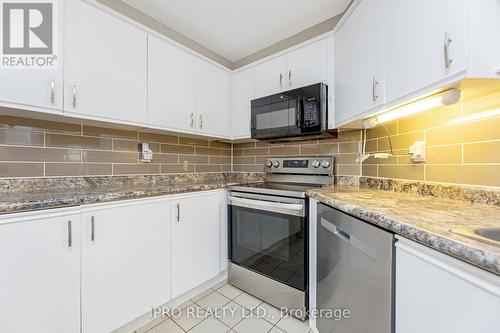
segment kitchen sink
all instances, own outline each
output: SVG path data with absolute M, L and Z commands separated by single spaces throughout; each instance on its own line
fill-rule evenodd
M 451 232 L 461 236 L 491 245 L 500 247 L 500 228 L 481 228 L 473 229 L 461 228 L 459 229 L 452 229 Z

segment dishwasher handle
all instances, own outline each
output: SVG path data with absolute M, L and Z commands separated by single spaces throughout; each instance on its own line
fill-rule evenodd
M 344 231 L 331 222 L 325 219 L 326 218 L 321 218 L 321 225 L 326 229 L 332 233 L 337 237 L 344 241 L 358 250 L 365 255 L 369 257 L 375 261 L 377 257 L 377 251 L 372 247 L 366 243 Z

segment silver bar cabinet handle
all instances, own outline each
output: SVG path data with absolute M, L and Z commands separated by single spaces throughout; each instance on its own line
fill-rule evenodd
M 372 86 L 372 96 L 373 102 L 375 102 L 377 101 L 379 96 L 377 94 L 377 87 L 380 82 L 375 79 L 377 78 L 373 77 Z
M 289 70 L 288 75 L 289 86 L 293 85 L 292 84 L 292 80 L 291 82 L 292 76 L 292 72 L 293 71 Z
M 67 243 L 69 248 L 73 247 L 72 246 L 72 223 L 70 219 L 67 223 L 67 228 L 68 236 Z
M 52 78 L 52 80 L 50 80 L 50 103 L 53 104 L 55 103 L 55 82 Z
M 284 74 L 280 73 L 280 78 L 279 76 L 280 82 L 280 88 L 283 88 L 283 75 Z
M 176 206 L 176 221 L 179 222 L 180 222 L 180 203 L 177 203 Z
M 92 242 L 95 241 L 95 218 L 93 215 L 91 218 L 91 240 Z
M 73 85 L 72 90 L 72 103 L 73 109 L 76 109 L 77 97 L 77 89 L 76 85 Z
M 199 128 L 202 129 L 203 127 L 203 115 L 200 114 L 199 117 Z
M 194 126 L 194 113 L 191 113 L 190 118 L 190 127 L 193 128 Z
M 445 33 L 444 42 L 444 54 L 445 66 L 447 69 L 450 68 L 451 65 L 453 61 L 454 60 L 450 58 L 449 49 L 450 45 L 453 40 L 450 37 L 448 32 Z

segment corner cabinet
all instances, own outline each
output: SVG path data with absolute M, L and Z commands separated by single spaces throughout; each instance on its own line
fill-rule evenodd
M 250 68 L 234 73 L 232 77 L 232 111 L 233 109 L 232 118 L 232 128 L 233 130 L 232 135 L 234 139 L 251 138 L 251 100 L 255 98 L 255 67 Z
M 364 113 L 374 111 L 384 104 L 384 87 L 385 81 L 384 77 L 383 52 L 383 20 L 382 16 L 384 8 L 378 0 L 363 0 L 355 4 L 350 15 L 335 35 L 335 53 L 334 58 L 335 76 L 335 124 L 338 126 L 357 119 Z
M 41 333 L 80 333 L 80 214 L 69 211 L 46 213 L 19 213 L 0 222 L 0 331 L 12 333 L 36 332 Z
M 219 263 L 220 257 L 219 240 L 220 234 L 220 204 L 219 193 L 215 192 L 200 193 L 181 195 L 173 197 L 171 203 L 171 248 L 172 294 L 174 298 L 215 277 L 219 274 L 221 265 Z
M 439 252 L 399 236 L 396 245 L 396 333 L 440 333 L 444 332 L 465 333 L 475 332 L 488 333 L 497 333 L 500 326 L 500 277 Z
M 70 115 L 79 116 L 89 119 L 95 119 L 133 124 L 145 124 L 147 120 L 147 33 L 117 17 L 98 8 L 90 2 L 79 0 L 65 0 L 64 54 L 65 58 L 64 77 L 64 111 Z
M 166 41 L 150 35 L 148 39 L 148 125 L 154 128 L 172 130 L 221 138 L 230 138 L 230 75 L 228 71 L 196 57 Z
M 149 311 L 152 306 L 158 306 L 170 300 L 170 199 L 147 199 L 120 203 L 106 204 L 86 209 L 82 216 L 82 279 L 81 283 L 82 293 L 82 333 L 110 332 Z

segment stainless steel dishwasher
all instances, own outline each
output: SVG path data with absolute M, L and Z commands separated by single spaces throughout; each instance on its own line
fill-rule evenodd
M 393 316 L 394 293 L 393 288 L 394 264 L 394 235 L 390 233 L 323 204 L 318 204 L 317 233 L 317 309 L 321 311 L 317 321 L 317 327 L 320 333 L 362 333 L 366 332 L 375 333 L 394 333 Z M 325 310 L 334 311 L 333 319 Z M 338 314 L 347 309 L 342 316 Z

